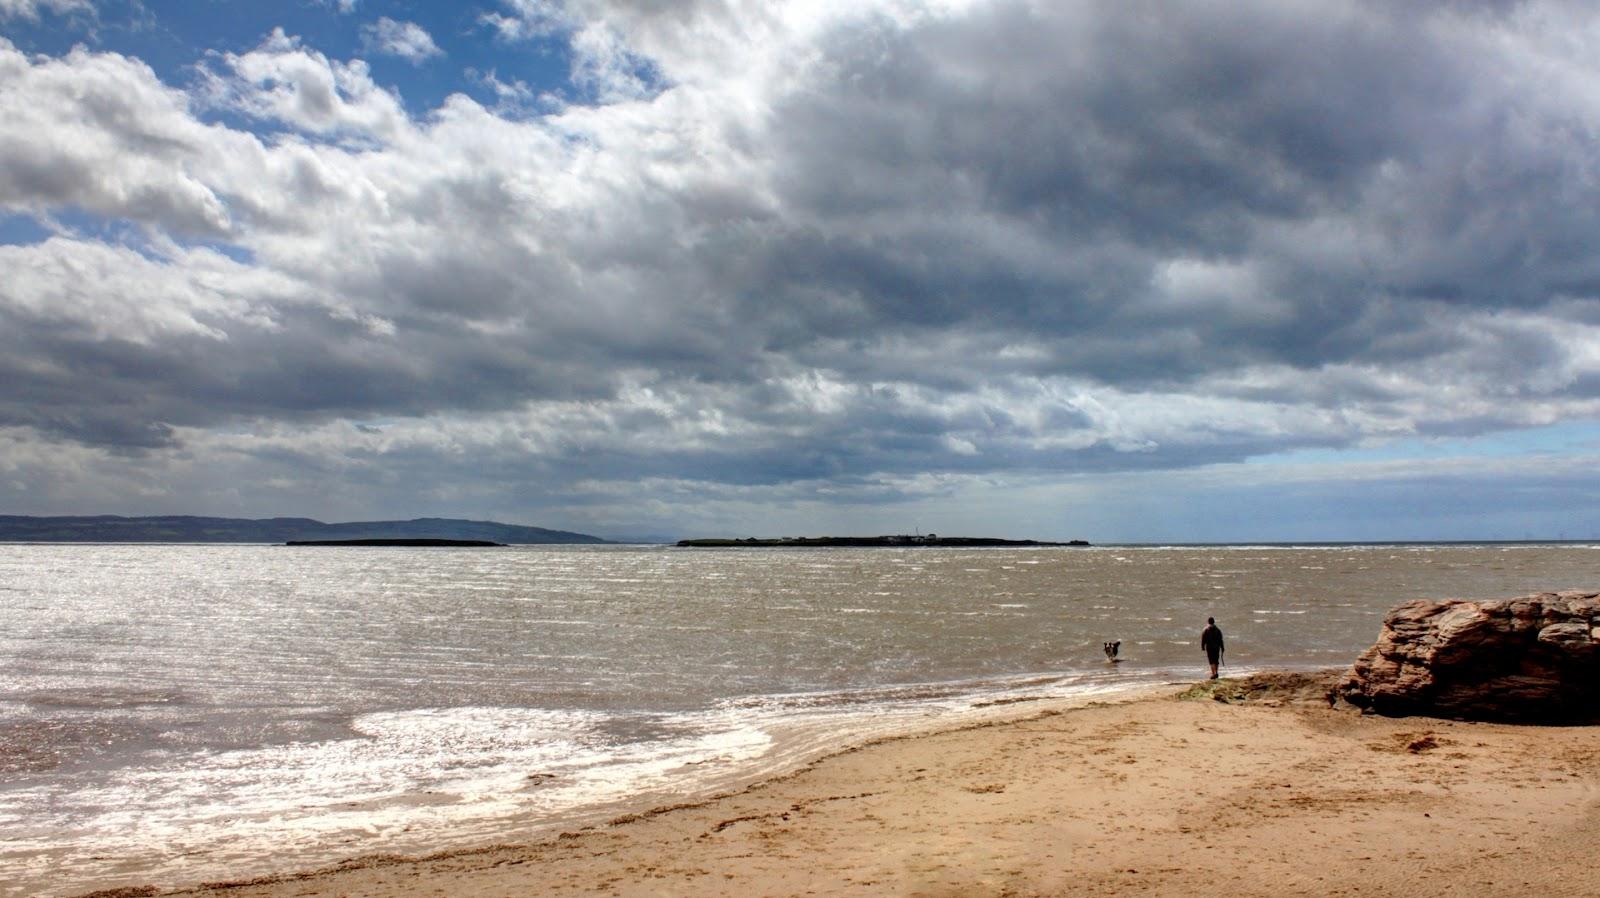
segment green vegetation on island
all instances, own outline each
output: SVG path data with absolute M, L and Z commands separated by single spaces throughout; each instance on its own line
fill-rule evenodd
M 931 547 L 954 548 L 983 547 L 1083 547 L 1091 545 L 1083 540 L 1057 542 L 976 537 L 940 537 L 935 534 L 920 535 L 892 535 L 865 537 L 790 537 L 761 539 L 755 538 L 721 538 L 680 540 L 676 546 L 694 548 L 775 547 Z

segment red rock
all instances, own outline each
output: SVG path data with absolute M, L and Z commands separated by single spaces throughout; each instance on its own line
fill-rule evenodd
M 1420 715 L 1524 722 L 1567 723 L 1600 721 L 1600 593 L 1563 592 L 1487 601 L 1451 600 L 1406 602 L 1389 612 L 1377 643 L 1359 657 L 1338 689 L 1339 695 L 1354 705 L 1389 716 Z

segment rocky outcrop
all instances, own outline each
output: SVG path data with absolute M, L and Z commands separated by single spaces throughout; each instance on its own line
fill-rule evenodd
M 1561 592 L 1490 601 L 1409 601 L 1390 611 L 1378 641 L 1357 660 L 1338 690 L 1339 696 L 1357 706 L 1386 715 L 1424 715 L 1483 720 L 1548 723 L 1584 723 L 1600 721 L 1600 593 Z

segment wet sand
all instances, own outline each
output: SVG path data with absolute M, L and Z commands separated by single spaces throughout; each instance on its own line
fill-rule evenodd
M 1226 702 L 1203 693 L 1180 700 L 1177 686 L 1156 697 L 1071 709 L 1018 709 L 1020 719 L 930 735 L 886 740 L 833 755 L 779 780 L 691 806 L 650 809 L 539 844 L 495 847 L 416 860 L 369 856 L 328 870 L 183 892 L 220 898 L 280 896 L 817 896 L 1342 895 L 1472 896 L 1497 894 L 1594 895 L 1600 834 L 1600 728 L 1523 727 L 1423 719 L 1384 719 L 1329 708 L 1316 681 L 1278 675 L 1258 681 L 1252 695 L 1223 680 Z

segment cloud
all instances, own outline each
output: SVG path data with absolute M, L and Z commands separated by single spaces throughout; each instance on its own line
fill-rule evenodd
M 240 150 L 248 157 L 253 137 L 204 125 L 193 117 L 188 96 L 161 83 L 144 63 L 113 53 L 91 53 L 79 46 L 62 58 L 30 60 L 0 37 L 0 115 L 9 123 L 0 136 L 0 207 L 43 215 L 62 208 L 78 208 L 111 218 L 143 220 L 172 233 L 220 236 L 231 231 L 233 221 L 217 188 L 227 181 L 225 157 Z
M 0 0 L 0 20 L 18 18 L 31 21 L 39 20 L 42 12 L 49 12 L 58 15 L 67 15 L 80 12 L 92 15 L 96 9 L 90 0 Z
M 415 65 L 435 56 L 442 56 L 443 52 L 425 29 L 413 22 L 402 22 L 381 16 L 375 23 L 364 26 L 362 30 L 363 44 L 368 51 L 401 57 Z
M 480 14 L 479 23 L 491 28 L 500 39 L 514 42 L 555 34 L 572 27 L 572 20 L 562 6 L 549 0 L 501 0 L 502 11 L 490 11 Z
M 637 51 L 619 29 L 626 24 L 613 22 L 604 9 L 592 9 L 579 4 L 565 4 L 551 0 L 501 0 L 502 11 L 490 11 L 480 15 L 479 22 L 492 30 L 500 40 L 515 43 L 543 38 L 564 37 L 570 61 L 570 82 L 594 100 L 603 103 L 640 99 L 652 95 L 662 86 L 662 74 L 652 58 Z
M 305 498 L 337 477 L 349 503 L 392 501 L 393 482 L 438 481 L 435 504 L 471 507 L 497 492 L 578 515 L 625 514 L 623 495 L 670 506 L 678 494 L 732 510 L 758 496 L 804 504 L 918 502 L 999 479 L 1209 469 L 1294 449 L 1467 435 L 1593 418 L 1600 405 L 1600 262 L 1589 249 L 1600 218 L 1593 12 L 1578 4 L 1189 3 L 1109 5 L 890 1 L 856 5 L 514 1 L 482 19 L 499 39 L 565 41 L 582 98 L 531 116 L 527 85 L 480 75 L 510 106 L 496 111 L 458 94 L 418 117 L 359 60 L 336 60 L 279 30 L 245 53 L 212 55 L 188 88 L 163 83 L 138 59 L 80 49 L 49 59 L 0 46 L 1 167 L 0 205 L 53 225 L 56 238 L 4 249 L 1 423 L 15 440 L 141 453 L 201 479 L 258 465 Z M 62 224 L 79 211 L 123 224 L 127 231 L 79 231 Z
M 396 94 L 374 82 L 364 61 L 337 62 L 316 51 L 304 48 L 301 41 L 276 28 L 258 48 L 242 54 L 225 53 L 220 56 L 225 71 L 204 70 L 205 101 L 264 121 L 281 124 L 301 133 L 338 139 L 389 141 L 400 137 L 411 124 Z
M 566 104 L 549 91 L 541 91 L 522 79 L 502 80 L 494 69 L 484 72 L 469 68 L 466 74 L 477 85 L 488 90 L 495 98 L 494 111 L 496 115 L 512 118 L 520 118 L 542 111 L 556 111 Z

